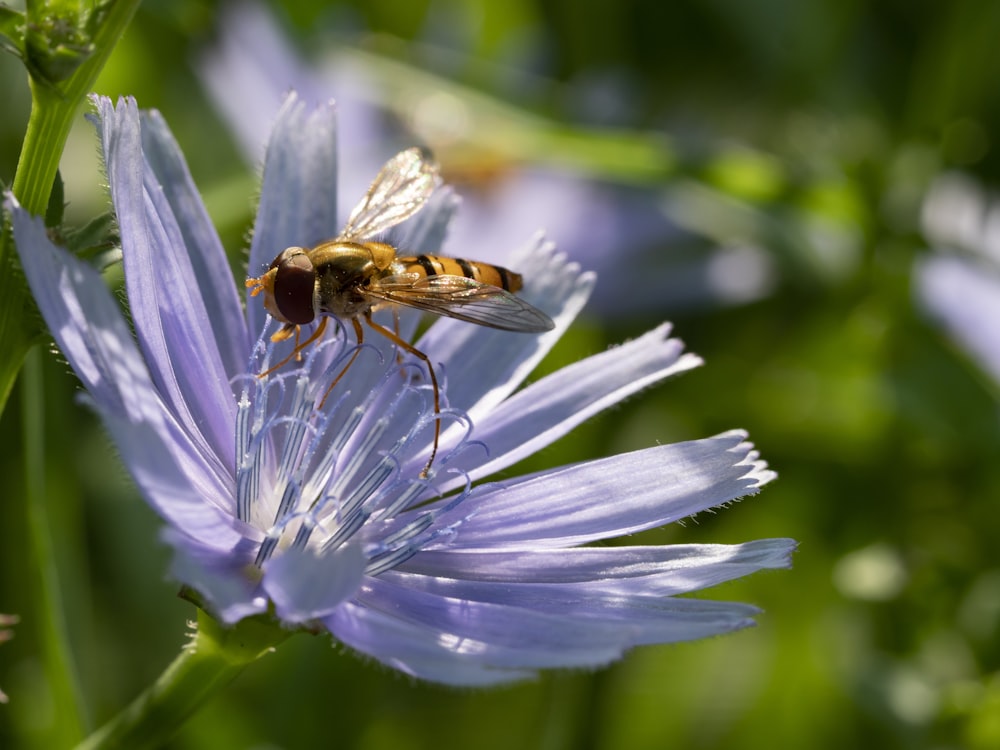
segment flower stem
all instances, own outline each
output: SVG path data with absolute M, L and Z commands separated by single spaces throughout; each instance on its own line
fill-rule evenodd
M 41 626 L 39 636 L 42 643 L 45 674 L 50 686 L 55 713 L 59 717 L 52 742 L 62 748 L 78 741 L 84 734 L 85 714 L 74 663 L 71 656 L 49 513 L 51 508 L 45 491 L 44 425 L 44 400 L 41 352 L 35 349 L 26 359 L 22 384 L 23 428 L 26 483 L 27 516 L 32 564 L 31 568 L 36 571 L 38 598 L 34 606 Z
M 32 107 L 22 149 L 12 185 L 14 195 L 25 209 L 36 216 L 45 212 L 61 155 L 73 120 L 81 102 L 89 92 L 117 42 L 121 38 L 141 0 L 114 0 L 100 6 L 104 14 L 92 40 L 94 52 L 68 79 L 58 84 L 47 84 L 31 78 Z
M 30 79 L 32 106 L 17 167 L 12 184 L 12 192 L 22 207 L 35 215 L 45 215 L 61 156 L 74 118 L 82 101 L 92 87 L 117 42 L 121 37 L 141 0 L 111 0 L 96 7 L 95 12 L 103 13 L 92 40 L 94 51 L 68 79 L 56 84 Z M 6 227 L 0 240 L 0 278 L 0 413 L 4 408 L 11 388 L 25 356 L 36 336 L 26 311 L 30 309 L 29 297 L 25 282 L 20 273 L 9 273 L 13 245 Z
M 228 630 L 202 611 L 198 609 L 198 627 L 192 639 L 168 668 L 150 687 L 122 712 L 78 746 L 76 750 L 107 750 L 111 748 L 140 748 L 160 746 L 215 693 L 229 684 L 249 663 L 274 650 L 292 632 L 283 630 L 268 618 L 247 618 Z
M 37 603 L 46 674 L 52 690 L 52 697 L 59 719 L 55 741 L 59 747 L 78 741 L 84 732 L 84 710 L 69 645 L 50 520 L 53 511 L 46 496 L 43 425 L 44 399 L 40 383 L 41 361 L 38 353 L 28 361 L 24 387 L 24 430 L 27 489 L 27 513 L 33 568 L 38 571 L 39 598 Z M 93 12 L 101 14 L 92 40 L 94 53 L 64 81 L 47 84 L 31 77 L 32 106 L 12 189 L 20 204 L 34 215 L 45 215 L 59 163 L 74 116 L 138 6 L 139 0 L 114 0 L 96 6 Z M 24 277 L 11 259 L 14 247 L 9 225 L 4 224 L 0 238 L 0 413 L 5 405 L 13 384 L 29 350 L 40 334 L 32 316 L 29 294 Z

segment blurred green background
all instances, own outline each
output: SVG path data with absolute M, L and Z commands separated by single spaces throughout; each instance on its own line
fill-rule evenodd
M 755 498 L 630 542 L 734 542 L 787 535 L 801 542 L 793 570 L 763 574 L 711 590 L 710 597 L 756 603 L 765 610 L 756 629 L 705 642 L 641 649 L 603 672 L 546 674 L 534 683 L 488 691 L 458 691 L 419 684 L 332 647 L 328 639 L 300 636 L 252 667 L 179 732 L 174 748 L 813 748 L 1000 748 L 1000 390 L 928 320 L 913 301 L 913 261 L 929 250 L 919 224 L 922 199 L 934 177 L 957 168 L 987 186 L 1000 184 L 1000 4 L 986 0 L 862 3 L 837 0 L 638 0 L 616 3 L 574 0 L 306 2 L 272 3 L 276 20 L 303 59 L 359 50 L 441 78 L 404 73 L 390 82 L 401 89 L 460 84 L 480 127 L 465 136 L 470 146 L 500 143 L 520 165 L 553 158 L 614 190 L 638 191 L 684 229 L 684 257 L 711 259 L 716 244 L 752 246 L 765 254 L 769 284 L 748 304 L 721 304 L 709 297 L 674 304 L 670 291 L 675 236 L 630 254 L 627 222 L 598 283 L 609 289 L 542 366 L 548 370 L 639 334 L 665 319 L 707 365 L 603 414 L 518 468 L 525 471 L 743 426 L 781 478 Z M 102 723 L 141 690 L 175 657 L 193 610 L 164 578 L 169 553 L 157 540 L 159 522 L 136 494 L 94 416 L 78 403 L 79 386 L 59 356 L 44 356 L 46 487 L 71 639 L 92 722 Z M 212 2 L 152 0 L 143 4 L 96 87 L 103 95 L 135 94 L 141 107 L 161 109 L 184 150 L 239 274 L 257 179 L 202 85 L 194 66 L 222 31 L 222 7 Z M 56 721 L 41 669 L 36 623 L 37 573 L 25 565 L 29 523 L 24 510 L 24 428 L 18 386 L 0 422 L 0 470 L 7 483 L 0 555 L 0 611 L 22 615 L 15 640 L 0 647 L 0 685 L 12 698 L 0 711 L 0 747 L 48 748 Z M 107 208 L 93 130 L 81 115 L 62 162 L 70 221 L 81 223 Z M 29 90 L 17 60 L 1 56 L 0 181 L 10 184 L 27 116 Z M 615 311 L 616 295 L 663 284 L 662 304 Z M 492 128 L 497 102 L 535 116 Z M 649 161 L 633 156 L 634 144 L 650 144 Z

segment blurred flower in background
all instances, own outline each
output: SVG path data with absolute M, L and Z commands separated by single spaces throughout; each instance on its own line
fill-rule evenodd
M 938 178 L 932 185 L 923 206 L 923 229 L 934 253 L 919 259 L 916 270 L 916 291 L 921 304 L 1000 387 L 1000 203 L 973 179 L 960 173 L 949 173 Z
M 257 163 L 278 103 L 290 88 L 308 101 L 336 100 L 344 152 L 339 187 L 342 195 L 358 195 L 366 186 L 358 176 L 372 174 L 391 153 L 416 138 L 429 146 L 442 166 L 445 177 L 462 191 L 461 205 L 449 227 L 449 242 L 467 255 L 502 264 L 528 240 L 525 227 L 540 227 L 570 258 L 599 275 L 591 302 L 603 315 L 626 316 L 652 311 L 750 302 L 770 292 L 776 280 L 769 256 L 746 237 L 726 237 L 720 243 L 679 224 L 673 217 L 678 201 L 662 189 L 598 178 L 540 149 L 549 163 L 519 151 L 538 151 L 538 147 L 518 149 L 523 137 L 508 129 L 540 127 L 533 116 L 384 57 L 343 44 L 326 46 L 317 64 L 304 63 L 268 10 L 256 3 L 240 3 L 230 7 L 219 23 L 221 37 L 201 58 L 198 69 L 216 107 L 232 128 L 248 160 Z M 654 175 L 671 150 L 667 140 L 636 133 L 633 140 L 649 139 L 652 145 L 645 170 Z M 606 101 L 601 88 L 590 97 Z
M 227 624 L 270 610 L 287 626 L 327 630 L 346 646 L 411 675 L 452 684 L 487 684 L 522 679 L 542 668 L 600 666 L 638 645 L 689 640 L 747 627 L 758 611 L 750 605 L 676 597 L 763 569 L 788 567 L 794 541 L 768 539 L 732 545 L 584 546 L 676 521 L 756 492 L 774 476 L 740 430 L 484 484 L 474 484 L 545 447 L 585 419 L 652 384 L 701 364 L 664 327 L 518 388 L 583 307 L 593 279 L 540 241 L 517 265 L 526 278 L 524 296 L 550 313 L 556 329 L 538 336 L 513 334 L 446 319 L 435 322 L 417 343 L 443 373 L 443 428 L 435 471 L 423 476 L 435 418 L 428 390 L 413 362 L 398 363 L 390 341 L 369 341 L 321 410 L 330 379 L 357 350 L 342 336 L 328 337 L 297 362 L 273 371 L 292 343 L 271 341 L 274 324 L 252 298 L 245 313 L 222 252 L 173 137 L 157 112 L 140 115 L 134 101 L 98 100 L 98 125 L 121 236 L 127 296 L 139 346 L 96 270 L 51 244 L 40 221 L 13 206 L 15 235 L 29 281 L 51 331 L 82 381 L 147 500 L 169 525 L 164 535 L 174 551 L 173 576 L 194 590 L 204 607 Z M 337 232 L 337 206 L 324 190 L 337 173 L 332 108 L 310 111 L 292 95 L 280 109 L 267 153 L 249 267 L 262 269 L 281 247 L 319 242 Z M 450 207 L 438 201 L 400 228 L 400 241 L 417 252 L 437 252 Z

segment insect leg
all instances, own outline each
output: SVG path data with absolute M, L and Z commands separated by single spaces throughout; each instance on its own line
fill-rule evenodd
M 295 327 L 296 344 L 290 354 L 285 357 L 281 361 L 264 372 L 259 374 L 258 377 L 263 377 L 279 369 L 294 358 L 301 359 L 301 352 L 323 334 L 328 321 L 328 317 L 323 315 L 315 331 L 303 342 L 299 343 L 299 326 Z M 280 334 L 284 331 L 280 331 L 275 336 Z M 287 338 L 286 334 L 283 338 Z
M 333 389 L 350 368 L 360 352 L 363 341 L 363 330 L 360 322 L 356 317 L 351 319 L 352 324 L 356 333 L 357 345 L 348 362 L 330 384 L 325 392 L 321 401 L 318 408 L 322 408 Z
M 365 315 L 366 321 L 374 330 L 387 338 L 398 347 L 421 359 L 427 367 L 433 388 L 433 402 L 435 418 L 433 445 L 429 459 L 420 474 L 421 478 L 427 478 L 437 453 L 440 434 L 440 390 L 434 369 L 428 356 L 395 333 L 372 320 L 371 311 L 367 311 Z

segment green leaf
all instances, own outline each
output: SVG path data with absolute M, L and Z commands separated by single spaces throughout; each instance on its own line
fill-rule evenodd
M 24 34 L 25 28 L 25 19 L 24 14 L 4 5 L 0 5 L 0 47 L 25 60 L 25 49 Z
M 118 248 L 120 242 L 115 217 L 111 212 L 107 212 L 94 218 L 82 227 L 65 230 L 62 240 L 68 249 L 82 259 L 92 262 L 97 268 L 103 268 L 121 258 Z
M 57 170 L 53 183 L 52 190 L 49 197 L 49 201 L 45 216 L 45 226 L 49 228 L 57 227 L 62 223 L 65 206 L 65 201 L 64 184 L 61 177 L 61 173 Z

